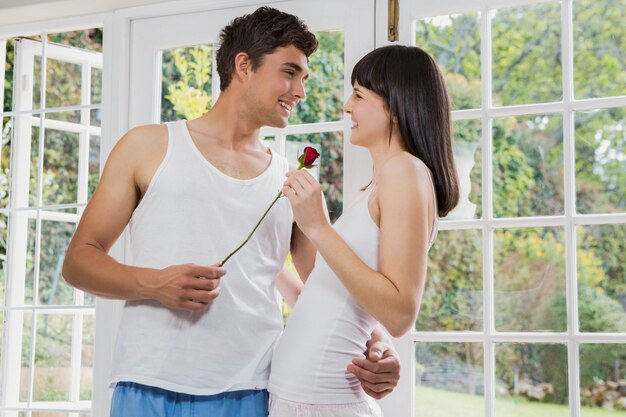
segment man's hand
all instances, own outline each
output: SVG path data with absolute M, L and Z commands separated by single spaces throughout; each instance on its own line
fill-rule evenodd
M 366 359 L 354 358 L 347 368 L 348 372 L 353 373 L 359 380 L 365 392 L 370 396 L 376 399 L 380 399 L 391 393 L 398 383 L 400 376 L 400 365 L 399 358 L 390 341 L 386 340 L 371 340 L 367 343 Z
M 184 264 L 165 268 L 152 275 L 149 279 L 141 280 L 144 288 L 142 292 L 147 298 L 155 299 L 165 306 L 170 308 L 188 310 L 197 312 L 206 309 L 212 300 L 218 297 L 220 290 L 219 286 L 221 277 L 227 272 L 217 264 L 210 266 L 203 266 L 191 264 Z

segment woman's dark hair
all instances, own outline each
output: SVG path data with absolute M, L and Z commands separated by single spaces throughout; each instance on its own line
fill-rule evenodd
M 420 48 L 397 45 L 392 45 L 376 49 L 364 56 L 353 69 L 351 80 L 352 86 L 356 82 L 381 97 L 385 104 L 390 116 L 390 130 L 396 120 L 401 138 L 407 150 L 413 155 L 423 161 L 432 173 L 437 198 L 438 214 L 443 217 L 457 205 L 459 198 L 458 180 L 453 157 L 451 137 L 450 102 L 443 77 L 432 57 Z
M 220 88 L 223 92 L 230 84 L 234 70 L 234 60 L 236 55 L 241 52 L 247 53 L 250 59 L 252 68 L 256 69 L 262 65 L 264 55 L 273 53 L 277 48 L 293 45 L 301 51 L 308 57 L 317 49 L 318 43 L 314 34 L 309 31 L 305 23 L 297 17 L 269 7 L 261 7 L 252 13 L 236 18 L 227 26 L 223 28 L 220 34 L 220 46 L 216 54 L 217 70 L 220 77 Z

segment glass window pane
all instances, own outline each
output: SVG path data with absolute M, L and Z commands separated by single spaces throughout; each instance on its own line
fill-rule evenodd
M 210 109 L 212 102 L 212 79 L 213 45 L 197 45 L 195 46 L 164 50 L 162 54 L 162 72 L 161 107 L 161 122 L 183 119 L 191 120 L 200 116 Z
M 0 119 L 0 199 L 0 208 L 4 208 L 8 207 L 9 201 L 10 177 L 11 145 L 11 141 L 13 133 L 13 118 L 5 117 Z
M 31 348 L 33 321 L 33 313 L 29 312 L 13 311 L 11 314 L 10 320 L 22 321 L 21 364 L 19 383 L 20 388 L 19 393 L 19 402 L 27 402 L 30 394 L 29 389 L 30 372 L 33 367 L 31 361 Z
M 483 288 L 482 265 L 482 235 L 480 230 L 463 230 L 445 231 L 441 230 L 430 252 L 425 293 L 423 297 L 420 311 L 416 324 L 416 331 L 479 331 L 483 329 Z
M 13 81 L 17 80 L 21 84 L 13 86 L 14 91 L 24 91 L 23 95 L 15 96 L 12 108 L 14 111 L 36 109 L 41 109 L 41 92 L 42 60 L 41 62 L 42 50 L 41 37 L 37 35 L 26 38 L 14 39 L 14 45 L 16 53 L 13 57 L 18 59 L 14 62 L 14 78 L 17 70 L 17 77 Z
M 89 155 L 89 168 L 88 191 L 88 199 L 92 199 L 91 198 L 96 187 L 99 182 L 100 170 L 100 144 L 101 140 L 100 136 L 90 136 Z
M 62 277 L 62 267 L 68 245 L 75 230 L 76 225 L 73 223 L 42 220 L 41 225 L 41 246 L 39 270 L 39 303 L 42 305 L 70 305 L 74 304 L 74 288 L 68 285 Z
M 2 311 L 5 304 L 5 290 L 6 286 L 7 264 L 7 253 L 8 231 L 8 217 L 4 214 L 0 212 L 0 311 Z M 0 331 L 0 336 L 1 338 L 2 331 Z
M 566 328 L 565 255 L 564 231 L 560 228 L 521 228 L 494 231 L 494 246 L 495 322 L 497 331 L 548 331 L 563 332 Z
M 454 133 L 454 138 L 453 149 L 455 160 L 456 168 L 459 180 L 460 196 L 458 204 L 444 219 L 467 219 L 480 218 L 482 215 L 482 185 L 481 124 L 480 120 L 468 120 L 466 121 L 455 121 L 453 125 Z
M 33 401 L 69 401 L 69 394 L 71 375 L 71 355 L 73 315 L 53 314 L 38 314 L 35 364 L 35 374 L 33 390 Z
M 12 110 L 13 96 L 13 86 L 14 60 L 14 54 L 15 48 L 13 39 L 0 39 L 0 97 L 3 97 L 0 101 L 2 112 L 8 112 Z
M 491 12 L 492 34 L 492 69 L 493 75 L 492 98 L 494 106 L 502 106 L 557 101 L 562 98 L 561 37 L 561 15 L 559 2 L 550 2 L 529 6 L 495 10 Z
M 626 107 L 575 113 L 575 153 L 577 204 L 577 211 L 584 214 L 593 213 L 600 213 L 623 212 L 626 208 Z
M 81 356 L 81 369 L 80 392 L 80 400 L 92 400 L 93 376 L 95 337 L 95 316 L 91 314 L 85 314 L 83 317 L 83 334 Z
M 102 101 L 102 68 L 91 67 L 91 96 L 90 98 L 91 104 L 100 104 Z
M 585 98 L 621 95 L 626 94 L 626 39 L 624 25 L 626 21 L 626 4 L 621 0 L 573 0 L 574 70 L 574 89 L 576 98 Z
M 481 108 L 481 64 L 480 13 L 473 12 L 462 14 L 446 15 L 415 21 L 415 45 L 421 48 L 430 54 L 442 69 L 452 102 L 452 110 Z
M 76 106 L 81 104 L 82 74 L 82 65 L 70 62 L 60 61 L 62 60 L 48 58 L 46 72 L 46 108 L 62 107 L 67 106 Z
M 564 172 L 562 115 L 551 115 L 523 116 L 495 119 L 493 123 L 493 165 L 494 215 L 498 217 L 512 217 L 562 214 L 564 210 L 564 191 L 563 180 Z
M 24 304 L 29 305 L 34 304 L 34 285 L 35 273 L 36 245 L 37 233 L 36 226 L 37 224 L 35 212 L 29 212 L 28 227 L 26 261 L 26 266 L 24 283 L 25 287 L 24 298 Z M 17 286 L 20 283 L 13 277 L 10 278 Z M 16 300 L 18 303 L 22 300 Z M 19 231 L 15 231 L 15 233 L 19 233 Z
M 46 206 L 58 204 L 71 204 L 77 202 L 77 196 L 79 153 L 79 133 L 69 132 L 53 129 L 46 128 L 45 133 L 44 146 L 43 186 L 42 205 Z M 37 141 L 33 137 L 33 142 L 38 144 L 38 128 L 34 128 L 34 135 L 37 131 Z M 31 154 L 39 150 L 33 145 L 31 149 Z M 36 195 L 36 187 L 33 191 L 31 188 L 31 198 Z
M 307 96 L 305 100 L 300 101 L 288 120 L 290 124 L 312 123 L 330 121 L 342 120 L 343 116 L 344 86 L 344 32 L 338 31 L 324 31 L 315 33 L 319 43 L 318 49 L 310 58 L 309 64 L 310 76 L 304 83 Z
M 320 154 L 316 167 L 309 171 L 320 181 L 327 205 L 332 223 L 341 215 L 343 208 L 343 132 L 328 132 L 326 133 L 291 135 L 287 136 L 285 156 L 291 164 L 296 164 L 298 154 L 302 153 L 303 149 L 307 146 L 311 146 L 317 149 Z M 363 187 L 367 185 L 364 179 Z
M 81 113 L 80 109 L 75 111 L 56 112 L 50 113 L 46 113 L 45 117 L 46 119 L 46 127 L 58 126 L 53 122 L 55 121 L 67 122 L 74 123 L 81 123 Z M 35 122 L 39 123 L 39 118 L 37 117 Z
M 566 345 L 556 344 L 508 344 L 497 344 L 495 348 L 496 360 L 496 417 L 548 416 L 553 417 L 569 417 L 567 351 Z
M 580 348 L 580 372 L 581 406 L 581 417 L 616 416 L 626 416 L 626 344 L 582 344 Z
M 579 320 L 580 330 L 587 332 L 626 332 L 626 282 L 625 278 L 626 262 L 623 255 L 626 251 L 626 225 L 622 224 L 600 225 L 581 226 L 577 228 L 577 261 Z
M 34 207 L 39 206 L 38 198 L 39 176 L 38 172 L 39 160 L 39 148 L 40 130 L 38 126 L 31 126 L 31 137 L 30 154 L 31 156 L 29 190 L 29 206 Z M 24 120 L 21 116 L 19 119 Z
M 94 109 L 90 110 L 90 125 L 92 126 L 101 127 L 102 121 L 102 110 L 100 109 Z
M 12 305 L 19 306 L 26 304 L 32 304 L 33 282 L 33 266 L 34 264 L 36 213 L 35 211 L 16 211 L 4 216 L 0 215 L 0 220 L 8 221 L 5 225 L 10 227 L 10 235 L 7 233 L 8 229 L 0 230 L 0 235 L 5 234 L 0 239 L 5 239 L 4 248 L 0 253 L 6 252 L 6 258 L 3 263 L 3 267 L 6 275 L 6 282 L 11 281 L 12 286 L 11 299 Z
M 89 29 L 48 34 L 48 42 L 65 45 L 93 52 L 103 52 L 103 32 L 102 28 L 93 28 Z
M 415 362 L 416 378 L 415 416 L 444 417 L 454 416 L 473 417 L 484 417 L 483 347 L 481 343 L 433 343 L 417 342 L 416 347 Z

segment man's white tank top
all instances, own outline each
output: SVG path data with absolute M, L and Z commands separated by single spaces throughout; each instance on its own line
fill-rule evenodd
M 226 265 L 227 274 L 221 279 L 221 292 L 206 311 L 198 313 L 170 309 L 153 300 L 125 302 L 113 357 L 111 382 L 129 381 L 194 395 L 209 395 L 227 391 L 266 388 L 269 375 L 269 366 L 274 345 L 283 327 L 280 299 L 273 280 L 282 268 L 289 250 L 292 222 L 291 210 L 286 199 L 279 199 L 250 240 Z M 271 163 L 263 173 L 253 179 L 241 180 L 227 176 L 207 161 L 195 145 L 184 121 L 168 123 L 168 146 L 166 154 L 150 183 L 145 195 L 133 214 L 129 226 L 130 235 L 128 264 L 147 268 L 163 268 L 173 265 L 188 263 L 211 265 L 220 261 L 245 239 L 282 187 L 288 167 L 287 160 L 272 152 Z
M 320 254 L 318 253 L 314 267 L 304 287 L 288 320 L 288 324 L 278 342 L 273 356 L 268 391 L 282 399 L 309 404 L 346 404 L 364 401 L 366 397 L 357 378 L 345 370 L 354 357 L 364 357 L 365 347 L 377 322 L 351 295 Z M 370 189 L 361 193 L 360 197 L 342 215 L 333 226 L 336 231 L 361 260 L 373 270 L 379 271 L 379 229 L 372 219 L 368 209 Z M 431 236 L 431 245 L 436 233 L 436 221 Z

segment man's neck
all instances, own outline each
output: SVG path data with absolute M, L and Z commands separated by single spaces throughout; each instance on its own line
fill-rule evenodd
M 218 140 L 222 146 L 236 148 L 249 146 L 251 144 L 257 144 L 259 139 L 260 129 L 256 122 L 246 117 L 241 100 L 228 92 L 224 92 L 218 99 L 214 106 L 209 111 L 199 118 L 191 121 L 193 128 L 201 134 Z

